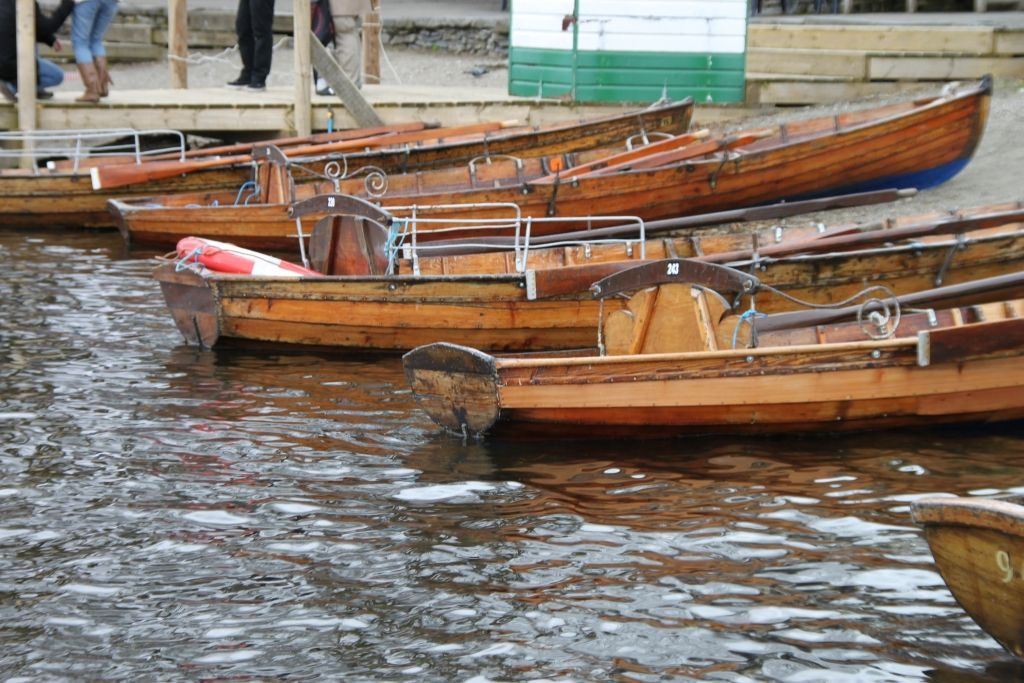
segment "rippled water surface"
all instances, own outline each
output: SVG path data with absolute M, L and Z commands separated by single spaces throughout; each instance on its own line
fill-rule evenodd
M 936 572 L 922 535 L 909 518 L 908 502 L 926 493 L 1024 493 L 1024 427 L 1011 426 L 992 431 L 880 434 L 830 439 L 470 443 L 440 435 L 415 407 L 395 358 L 358 358 L 253 350 L 200 351 L 184 346 L 149 275 L 149 253 L 124 253 L 117 234 L 0 232 L 0 676 L 8 680 L 213 679 L 483 680 L 974 681 L 1019 679 L 1020 668 L 958 608 Z

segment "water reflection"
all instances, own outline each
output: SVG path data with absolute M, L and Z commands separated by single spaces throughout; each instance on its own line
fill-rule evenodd
M 32 234 L 0 231 L 6 274 L 0 281 L 0 630 L 0 670 L 6 677 L 188 680 L 226 677 L 475 680 L 1006 680 L 1020 669 L 958 609 L 935 572 L 923 539 L 909 519 L 908 502 L 925 493 L 1009 493 L 1024 480 L 1024 430 L 1017 426 L 975 433 L 944 431 L 818 439 L 467 443 L 440 435 L 417 409 L 405 386 L 398 360 L 245 350 L 201 351 L 183 346 L 148 275 L 151 264 L 104 234 Z

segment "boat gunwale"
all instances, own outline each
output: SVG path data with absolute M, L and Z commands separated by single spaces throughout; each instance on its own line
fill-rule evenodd
M 959 496 L 930 496 L 913 502 L 911 508 L 912 516 L 915 522 L 926 527 L 931 526 L 959 526 L 988 529 L 1024 538 L 1024 506 L 1008 500 L 988 498 L 974 498 Z

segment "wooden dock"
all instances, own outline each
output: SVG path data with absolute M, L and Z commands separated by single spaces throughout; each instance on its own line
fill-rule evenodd
M 76 92 L 57 92 L 54 99 L 39 103 L 39 129 L 126 127 L 140 129 L 168 128 L 185 132 L 232 138 L 242 131 L 264 137 L 270 134 L 287 134 L 294 129 L 294 89 L 290 87 L 269 88 L 261 94 L 218 87 L 181 90 L 112 90 L 110 96 L 97 104 L 75 103 Z M 361 92 L 386 123 L 421 121 L 450 125 L 496 120 L 535 125 L 573 118 L 599 116 L 634 109 L 637 105 L 599 103 L 592 104 L 550 99 L 542 100 L 510 96 L 503 89 L 394 85 L 366 85 Z M 313 130 L 326 130 L 332 113 L 334 129 L 358 127 L 356 122 L 338 98 L 312 96 Z M 704 109 L 697 123 L 708 123 L 747 116 L 751 112 L 743 107 L 723 106 Z M 0 103 L 0 129 L 15 129 L 17 124 L 17 109 L 8 103 Z
M 748 29 L 747 74 L 747 107 L 700 107 L 696 118 L 699 125 L 744 115 L 753 107 L 848 101 L 929 84 L 974 79 L 986 74 L 1012 82 L 1024 80 L 1024 12 L 767 16 L 751 18 Z M 116 89 L 100 104 L 75 103 L 75 93 L 59 91 L 54 99 L 38 103 L 38 129 L 106 127 L 170 128 L 192 133 L 231 137 L 247 132 L 263 137 L 295 131 L 295 89 L 285 87 L 254 93 L 218 88 L 136 90 Z M 628 106 L 511 97 L 501 88 L 464 88 L 408 85 L 367 85 L 362 92 L 386 123 L 420 120 L 452 125 L 484 120 L 515 120 L 531 124 L 625 110 Z M 312 128 L 325 130 L 332 113 L 334 128 L 354 127 L 355 122 L 338 98 L 312 96 Z M 153 41 L 167 37 L 155 27 L 114 26 L 110 34 L 123 37 L 141 56 L 150 57 L 153 50 L 166 50 Z M 230 36 L 210 14 L 189 15 L 190 39 L 203 43 L 231 40 Z M 17 108 L 0 100 L 0 129 L 17 129 Z M 290 17 L 276 18 L 275 30 L 290 28 Z

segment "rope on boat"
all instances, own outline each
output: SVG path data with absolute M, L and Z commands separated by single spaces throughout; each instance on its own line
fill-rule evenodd
M 202 252 L 202 247 L 197 247 L 185 255 L 175 263 L 175 272 L 180 272 L 191 267 L 191 266 L 199 264 L 198 257 Z M 189 259 L 194 259 L 193 263 L 188 263 Z
M 398 252 L 405 240 L 410 219 L 402 218 L 395 218 L 391 223 L 388 229 L 386 245 L 386 250 L 388 257 L 388 265 L 387 274 L 394 274 Z
M 247 206 L 254 197 L 258 196 L 261 191 L 259 184 L 252 180 L 248 180 L 241 185 L 234 201 L 234 206 L 237 206 L 241 203 Z M 242 195 L 246 188 L 251 186 L 252 189 L 249 195 L 242 202 Z M 213 206 L 217 206 L 217 200 L 214 200 Z
M 752 336 L 757 333 L 751 322 L 751 318 L 761 317 L 765 317 L 768 315 L 759 311 L 752 307 L 740 315 L 733 333 L 731 343 L 731 348 L 736 350 L 738 334 L 744 322 L 751 326 Z

